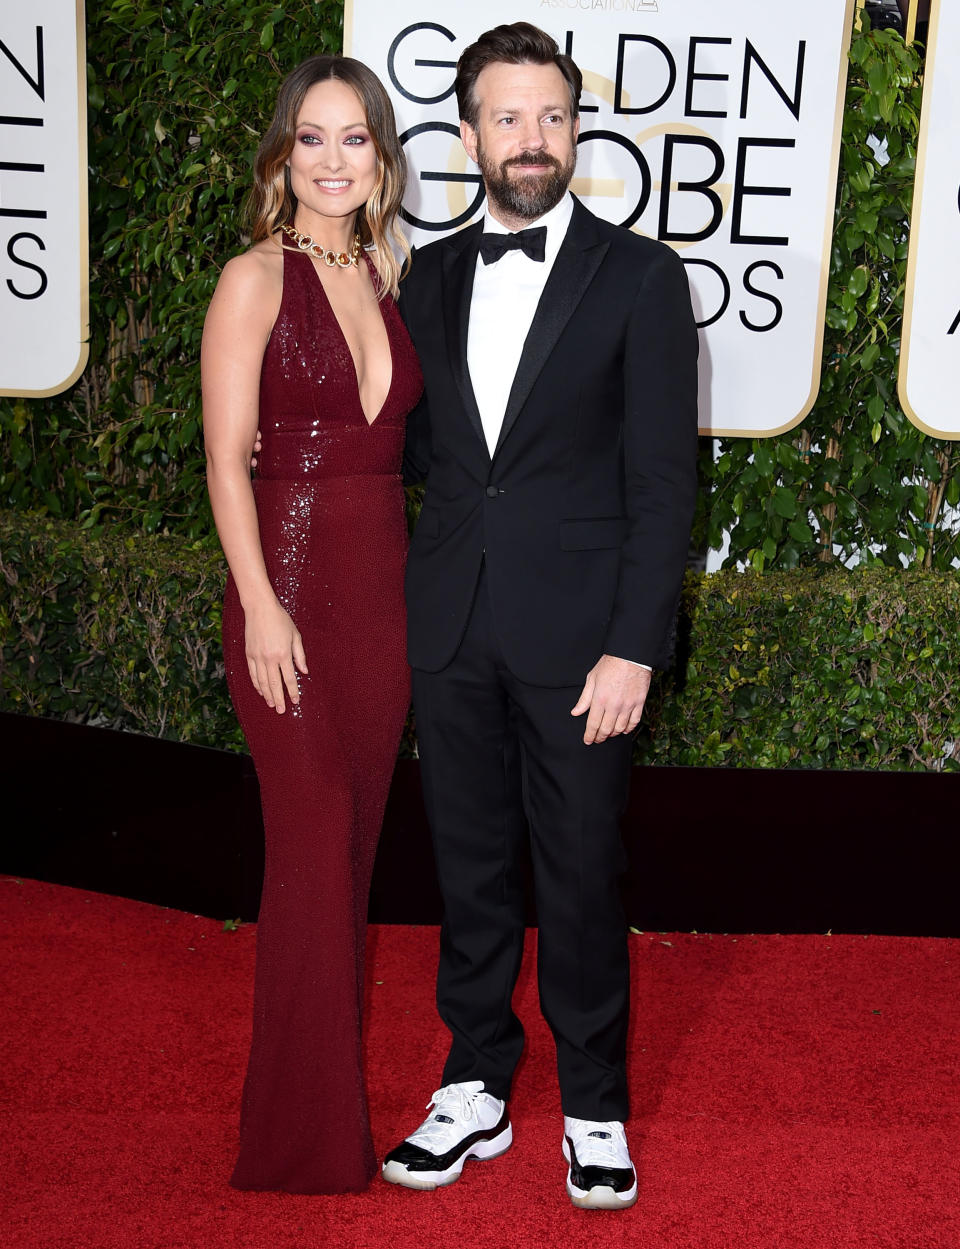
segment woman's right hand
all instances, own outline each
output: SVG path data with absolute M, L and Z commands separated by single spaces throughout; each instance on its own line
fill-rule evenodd
M 256 690 L 273 709 L 282 714 L 285 709 L 284 686 L 292 704 L 296 706 L 300 699 L 296 670 L 306 675 L 308 670 L 301 637 L 292 619 L 276 598 L 245 610 L 245 651 L 251 679 Z

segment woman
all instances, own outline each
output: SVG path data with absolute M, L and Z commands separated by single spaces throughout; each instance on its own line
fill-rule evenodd
M 304 61 L 284 82 L 254 165 L 252 248 L 226 264 L 207 315 L 202 346 L 203 407 L 211 504 L 230 572 L 224 604 L 223 638 L 229 688 L 260 778 L 266 845 L 266 867 L 259 923 L 253 1037 L 243 1098 L 240 1153 L 231 1181 L 237 1188 L 312 1193 L 361 1191 L 376 1171 L 361 1071 L 360 1034 L 366 907 L 375 847 L 408 701 L 402 578 L 407 538 L 400 470 L 405 418 L 423 388 L 417 361 L 394 304 L 400 270 L 390 243 L 409 253 L 396 226 L 406 171 L 390 102 L 375 74 L 354 59 L 320 56 Z M 251 486 L 249 464 L 258 422 L 263 438 L 256 479 Z

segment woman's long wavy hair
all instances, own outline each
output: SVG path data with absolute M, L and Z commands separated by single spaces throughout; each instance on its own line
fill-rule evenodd
M 397 133 L 393 108 L 386 91 L 375 74 L 360 61 L 344 56 L 319 55 L 306 59 L 285 78 L 280 88 L 273 117 L 260 144 L 254 162 L 254 181 L 248 202 L 247 214 L 253 243 L 269 237 L 283 225 L 293 225 L 298 202 L 292 190 L 287 162 L 293 149 L 298 115 L 307 91 L 318 82 L 335 79 L 352 88 L 361 101 L 377 158 L 377 177 L 371 196 L 357 214 L 357 226 L 363 246 L 374 245 L 373 259 L 381 281 L 380 296 L 398 294 L 399 281 L 410 258 L 410 247 L 396 223 L 406 183 L 406 161 Z M 404 257 L 403 269 L 395 254 L 394 245 Z

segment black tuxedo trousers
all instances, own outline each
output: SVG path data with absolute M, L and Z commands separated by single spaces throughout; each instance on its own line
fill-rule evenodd
M 492 609 L 487 578 L 482 570 L 464 638 L 453 660 L 438 674 L 414 669 L 413 686 L 425 803 L 433 834 L 437 872 L 445 907 L 437 988 L 438 1009 L 453 1038 L 441 1083 L 481 1079 L 492 1095 L 508 1100 L 513 1073 L 523 1048 L 523 1030 L 510 1005 L 523 951 L 525 912 L 521 866 L 529 836 L 539 932 L 538 981 L 541 1009 L 555 1037 L 563 1113 L 585 1119 L 624 1120 L 628 1113 L 625 1052 L 629 999 L 629 972 L 626 929 L 617 883 L 624 861 L 618 822 L 627 796 L 632 737 L 619 736 L 587 747 L 583 741 L 585 716 L 571 717 L 581 687 L 541 687 L 521 682 L 507 668 Z

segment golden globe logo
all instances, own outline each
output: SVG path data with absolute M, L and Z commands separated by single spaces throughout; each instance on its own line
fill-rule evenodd
M 684 0 L 683 4 L 625 7 L 556 3 L 517 7 L 506 0 L 488 0 L 481 13 L 454 14 L 441 0 L 347 0 L 346 47 L 380 73 L 391 92 L 410 169 L 403 215 L 417 246 L 474 221 L 484 209 L 481 179 L 460 145 L 453 77 L 459 52 L 485 29 L 522 18 L 542 25 L 577 62 L 585 77 L 577 169 L 572 189 L 597 215 L 664 242 L 678 251 L 687 268 L 702 341 L 701 385 L 704 432 L 773 433 L 794 426 L 810 408 L 817 392 L 845 73 L 854 1 L 815 0 L 788 10 L 739 0 Z

